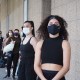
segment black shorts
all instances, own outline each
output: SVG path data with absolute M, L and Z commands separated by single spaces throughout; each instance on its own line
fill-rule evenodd
M 46 70 L 42 70 L 44 77 L 48 80 L 53 80 L 51 79 L 55 77 L 55 75 L 59 72 L 57 71 L 52 71 Z M 65 77 L 63 77 L 59 80 L 65 80 Z M 38 76 L 38 79 L 36 80 L 41 80 Z

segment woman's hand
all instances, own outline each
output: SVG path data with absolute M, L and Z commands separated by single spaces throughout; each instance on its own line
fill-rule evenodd
M 14 41 L 9 42 L 15 44 L 15 41 Z
M 46 80 L 48 79 L 43 79 Z
M 59 80 L 54 78 L 53 78 L 52 80 Z
M 44 79 L 40 79 L 43 80 L 47 80 L 45 77 Z

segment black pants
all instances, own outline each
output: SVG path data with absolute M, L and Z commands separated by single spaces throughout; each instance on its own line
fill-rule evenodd
M 52 71 L 46 70 L 42 70 L 44 77 L 48 80 L 53 80 L 51 79 L 55 77 L 55 75 L 59 72 L 57 71 Z M 64 77 L 59 80 L 65 80 L 65 77 Z M 36 80 L 41 80 L 38 76 L 38 79 Z
M 36 80 L 37 75 L 36 74 L 34 70 L 34 59 L 32 58 L 27 58 L 29 59 L 25 58 L 23 59 L 21 59 L 18 72 L 18 80 Z
M 3 52 L 0 48 L 0 58 L 3 58 Z
M 13 76 L 15 76 L 15 74 L 17 66 L 19 56 L 17 52 L 16 55 L 12 52 L 8 52 L 12 55 L 10 56 L 8 56 L 7 61 L 7 75 L 10 76 L 10 71 L 12 64 L 13 61 Z

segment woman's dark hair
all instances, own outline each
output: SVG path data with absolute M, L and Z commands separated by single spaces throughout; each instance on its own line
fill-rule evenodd
M 66 29 L 67 27 L 67 22 L 61 17 L 57 15 L 51 15 L 49 16 L 45 19 L 43 21 L 40 26 L 38 30 L 37 29 L 39 39 L 42 39 L 40 38 L 44 39 L 49 38 L 49 34 L 47 28 L 48 24 L 51 19 L 55 19 L 58 20 L 61 27 L 60 29 L 59 36 L 66 40 L 68 40 L 68 33 Z
M 12 32 L 12 36 L 13 38 L 14 34 L 12 30 L 9 30 L 7 34 L 6 33 L 6 38 L 10 37 L 9 36 L 9 32 Z
M 19 33 L 19 29 L 15 29 L 14 31 L 18 31 Z
M 9 30 L 7 34 L 6 33 L 6 38 L 8 38 L 8 42 L 7 40 L 6 45 L 10 43 L 12 39 L 14 42 L 14 35 L 12 30 Z M 9 32 L 12 32 L 12 37 L 9 37 Z
M 23 31 L 23 26 L 21 28 Z
M 34 22 L 32 21 L 26 21 L 23 23 L 30 23 L 31 27 L 33 27 L 32 34 L 35 36 L 34 24 Z

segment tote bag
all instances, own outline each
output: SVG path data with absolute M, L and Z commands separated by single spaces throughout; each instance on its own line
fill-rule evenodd
M 10 51 L 13 51 L 14 45 L 13 41 L 12 43 L 11 41 L 10 44 L 6 45 L 3 50 L 3 53 L 6 53 Z

